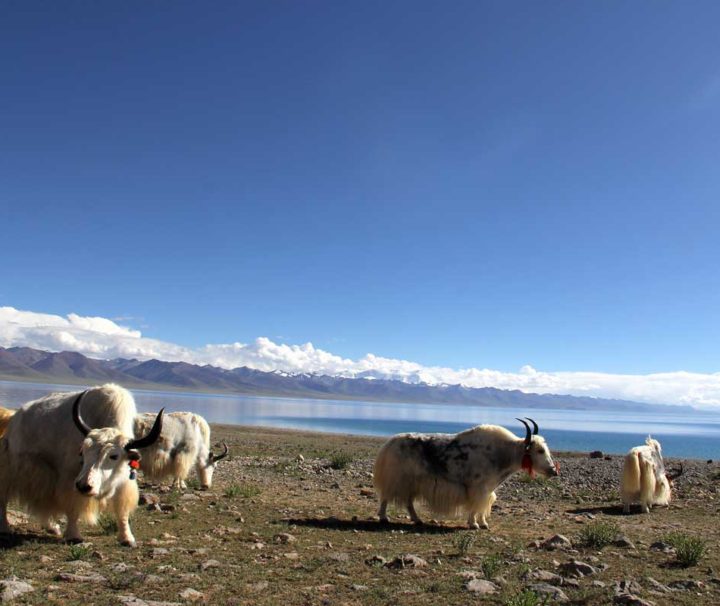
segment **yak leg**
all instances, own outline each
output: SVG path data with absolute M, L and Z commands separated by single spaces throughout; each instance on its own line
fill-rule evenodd
M 412 499 L 409 499 L 407 505 L 407 509 L 411 519 L 413 523 L 419 525 L 424 524 L 422 520 L 418 515 L 414 507 Z
M 69 543 L 82 543 L 83 539 L 79 527 L 79 514 L 74 507 L 71 511 L 67 512 L 67 524 L 64 536 L 64 540 Z
M 113 498 L 113 505 L 117 519 L 118 529 L 118 539 L 122 546 L 136 547 L 137 545 L 129 524 L 129 518 L 136 507 L 138 502 L 138 489 L 135 482 L 129 481 L 124 484 L 116 493 Z
M 387 510 L 388 500 L 382 500 L 378 514 L 379 520 L 382 523 L 388 523 L 389 521 L 387 515 Z
M 625 514 L 629 514 L 630 512 L 630 507 L 631 509 L 630 503 L 623 503 L 623 513 Z
M 59 525 L 50 517 L 46 517 L 40 520 L 41 527 L 47 532 L 52 535 L 60 537 L 62 533 Z
M 7 516 L 7 504 L 5 500 L 1 500 L 0 503 L 0 534 L 7 534 L 11 532 Z
M 488 518 L 489 518 L 492 505 L 496 501 L 495 493 L 491 491 L 490 493 L 484 492 L 480 492 L 479 496 L 474 502 L 468 518 L 468 527 L 471 529 L 489 529 Z M 477 517 L 479 513 L 480 521 L 478 524 Z

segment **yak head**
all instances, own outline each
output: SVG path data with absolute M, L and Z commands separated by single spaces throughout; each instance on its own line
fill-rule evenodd
M 85 437 L 80 452 L 82 468 L 75 481 L 76 489 L 85 496 L 99 498 L 110 498 L 120 486 L 130 479 L 134 479 L 140 456 L 139 450 L 152 444 L 158 439 L 162 428 L 163 409 L 159 412 L 152 428 L 147 435 L 139 439 L 133 439 L 126 436 L 118 429 L 109 427 L 96 429 L 92 429 L 83 421 L 80 411 L 80 404 L 84 391 L 76 399 L 73 406 L 73 419 L 77 427 Z
M 198 462 L 197 468 L 202 490 L 207 490 L 211 488 L 213 476 L 217 463 L 228 455 L 228 448 L 224 441 L 222 442 L 223 452 L 219 454 L 216 454 L 210 451 L 206 459 Z
M 525 451 L 523 457 L 522 467 L 530 473 L 538 473 L 546 477 L 559 475 L 559 466 L 553 461 L 551 453 L 543 437 L 538 434 L 539 429 L 537 424 L 534 420 L 527 418 L 533 425 L 533 431 L 524 419 L 516 419 L 525 425 L 526 431 L 524 442 Z

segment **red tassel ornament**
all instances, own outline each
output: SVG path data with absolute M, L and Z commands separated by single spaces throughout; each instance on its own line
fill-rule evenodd
M 535 478 L 535 473 L 533 469 L 532 459 L 529 452 L 525 452 L 523 456 L 521 464 L 521 468 L 527 472 L 531 477 Z

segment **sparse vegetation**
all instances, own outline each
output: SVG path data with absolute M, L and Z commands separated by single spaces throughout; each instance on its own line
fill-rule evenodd
M 477 539 L 477 533 L 474 531 L 468 531 L 457 534 L 453 539 L 453 543 L 457 551 L 459 556 L 463 557 L 467 555 Z
M 491 580 L 497 575 L 504 561 L 500 555 L 496 554 L 491 554 L 484 557 L 481 563 L 481 569 L 485 578 Z
M 342 470 L 347 468 L 354 460 L 352 455 L 346 452 L 336 452 L 331 454 L 329 458 L 330 462 L 330 467 L 335 470 Z
M 524 590 L 509 598 L 505 603 L 505 606 L 541 606 L 547 603 L 547 599 L 541 599 L 533 590 Z
M 676 560 L 679 565 L 685 568 L 695 566 L 706 552 L 707 546 L 707 541 L 697 536 L 693 536 L 683 532 L 674 532 L 669 534 L 665 537 L 665 541 L 674 547 L 676 551 Z
M 261 489 L 254 485 L 245 485 L 231 484 L 224 490 L 224 495 L 229 498 L 241 497 L 244 498 L 251 498 L 261 494 Z
M 601 549 L 615 541 L 620 533 L 620 528 L 615 522 L 599 520 L 587 523 L 582 529 L 579 536 L 581 543 L 586 546 L 597 549 Z
M 72 561 L 79 560 L 83 560 L 87 558 L 90 554 L 92 550 L 92 546 L 85 544 L 82 543 L 78 544 L 69 546 L 68 560 Z

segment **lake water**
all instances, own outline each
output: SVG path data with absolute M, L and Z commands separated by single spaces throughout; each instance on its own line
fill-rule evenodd
M 454 433 L 481 423 L 499 424 L 507 427 L 518 435 L 524 435 L 524 428 L 514 417 L 532 417 L 539 423 L 541 433 L 554 451 L 583 451 L 600 450 L 610 453 L 625 453 L 630 447 L 643 443 L 648 433 L 660 440 L 666 456 L 706 459 L 720 459 L 720 414 L 705 412 L 653 413 L 599 412 L 565 410 L 486 407 L 455 405 L 412 404 L 260 397 L 133 390 L 139 412 L 151 412 L 163 407 L 168 411 L 191 411 L 201 414 L 210 422 L 231 424 L 279 427 L 326 432 L 381 436 L 410 431 Z M 0 381 L 0 405 L 15 407 L 54 391 L 77 391 L 79 387 Z

